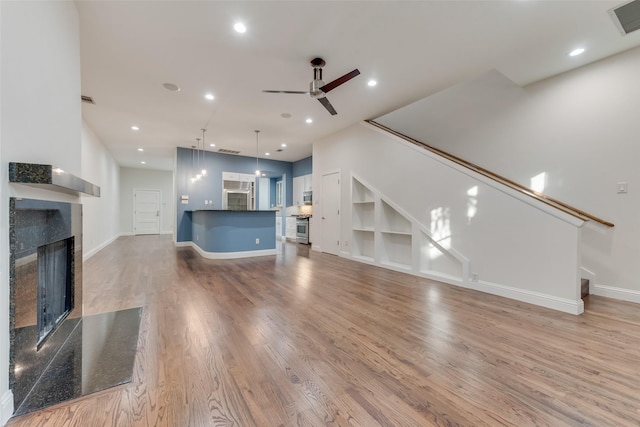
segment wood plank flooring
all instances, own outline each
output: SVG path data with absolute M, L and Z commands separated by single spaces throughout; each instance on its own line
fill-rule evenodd
M 10 420 L 8 426 L 191 426 L 542 426 L 640 426 L 640 306 L 590 296 L 585 315 L 574 316 L 309 251 L 307 246 L 280 243 L 278 256 L 228 260 L 205 260 L 188 248 L 175 248 L 169 236 L 122 237 L 84 264 L 84 314 L 94 314 L 140 306 L 144 308 L 133 382 Z

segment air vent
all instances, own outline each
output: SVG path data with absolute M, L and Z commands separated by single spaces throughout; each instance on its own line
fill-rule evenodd
M 276 152 L 281 152 L 284 150 L 282 149 L 277 149 Z
M 94 104 L 95 106 L 95 103 L 93 99 L 89 96 L 81 95 L 81 101 L 85 103 Z
M 225 149 L 219 149 L 218 151 L 219 153 L 230 154 L 239 154 L 240 152 L 240 151 Z
M 634 0 L 610 10 L 609 12 L 612 16 L 616 25 L 623 35 L 625 35 L 640 29 L 640 0 Z

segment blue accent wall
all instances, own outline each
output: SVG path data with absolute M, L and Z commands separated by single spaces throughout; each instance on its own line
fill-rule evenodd
M 204 209 L 222 209 L 222 172 L 234 172 L 254 175 L 256 166 L 256 158 L 252 157 L 206 152 L 203 161 L 202 152 L 200 154 L 200 164 L 198 168 L 198 161 L 194 150 L 178 147 L 176 154 L 176 171 L 175 176 L 176 196 L 176 238 L 177 242 L 192 241 L 192 215 L 189 211 Z M 285 206 L 291 206 L 293 199 L 292 189 L 293 163 L 275 160 L 259 159 L 260 169 L 266 172 L 269 177 L 282 177 L 285 183 Z M 204 167 L 207 171 L 207 176 L 192 184 L 191 179 L 195 172 Z M 182 195 L 188 196 L 188 204 L 182 204 Z M 205 200 L 213 200 L 213 206 L 204 204 Z
M 305 158 L 298 161 L 294 162 L 292 167 L 293 177 L 303 176 L 305 175 L 312 174 L 312 156 Z
M 193 242 L 205 251 L 215 253 L 240 252 L 275 249 L 275 211 L 195 211 L 193 215 Z M 260 243 L 255 243 L 258 238 Z

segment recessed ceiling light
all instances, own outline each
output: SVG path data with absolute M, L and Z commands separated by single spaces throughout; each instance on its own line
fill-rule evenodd
M 307 118 L 306 121 L 307 124 L 309 124 L 313 122 L 313 120 L 311 118 Z
M 212 143 L 211 142 L 210 147 L 215 147 L 216 145 Z
M 282 113 L 281 116 L 283 118 L 288 119 L 286 118 L 290 118 L 293 116 L 289 113 Z
M 266 157 L 267 156 L 270 156 L 270 152 L 265 152 Z
M 167 90 L 176 92 L 180 91 L 180 87 L 172 83 L 164 83 L 163 86 Z
M 209 100 L 214 100 L 215 98 L 213 94 L 209 93 L 208 92 L 205 96 L 206 99 Z
M 139 129 L 139 127 L 134 125 L 130 127 L 132 128 L 131 129 L 135 131 L 138 131 Z
M 372 87 L 377 85 L 377 81 L 373 79 L 372 79 L 370 80 L 369 80 L 367 84 L 368 84 L 368 86 Z
M 146 161 L 142 161 L 139 163 L 143 164 L 146 164 Z
M 142 152 L 145 150 L 142 148 L 138 148 L 137 151 Z
M 283 146 L 283 148 L 287 146 L 287 144 L 286 143 L 282 143 L 281 146 L 282 148 Z
M 577 48 L 573 50 L 569 53 L 569 56 L 574 57 L 572 56 L 577 56 L 583 53 L 584 53 L 585 49 L 583 48 Z
M 235 26 L 233 27 L 236 32 L 241 33 L 241 34 L 246 32 L 247 30 L 246 26 L 242 23 L 239 22 L 233 25 Z

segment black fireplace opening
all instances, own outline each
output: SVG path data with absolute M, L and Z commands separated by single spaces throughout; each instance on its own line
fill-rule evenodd
M 73 266 L 74 244 L 74 236 L 43 245 L 38 247 L 37 252 L 37 345 L 37 351 L 43 345 L 74 308 L 74 270 Z

